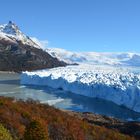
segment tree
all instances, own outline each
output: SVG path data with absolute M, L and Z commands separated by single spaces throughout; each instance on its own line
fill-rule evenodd
M 46 130 L 39 121 L 35 120 L 34 120 L 30 122 L 29 126 L 27 126 L 25 131 L 24 138 L 26 140 L 48 140 L 48 135 L 46 131 Z

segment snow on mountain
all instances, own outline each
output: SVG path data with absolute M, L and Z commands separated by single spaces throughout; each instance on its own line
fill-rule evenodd
M 16 44 L 18 44 L 18 42 L 20 42 L 25 45 L 33 46 L 40 49 L 42 48 L 29 37 L 22 33 L 16 24 L 11 21 L 10 20 L 8 24 L 6 24 L 0 25 L 0 40 L 10 41 Z
M 140 66 L 140 55 L 134 54 L 133 54 L 131 58 L 131 59 L 125 61 L 125 63 L 130 64 L 128 65 Z
M 58 58 L 58 59 L 66 62 L 67 63 L 84 63 L 101 64 L 114 65 L 131 66 L 140 66 L 140 54 L 136 53 L 107 53 L 89 52 L 73 52 L 58 48 L 47 48 L 46 51 L 52 56 Z M 47 45 L 48 43 L 48 41 L 42 42 L 37 39 L 38 38 L 30 37 L 26 36 L 25 34 L 21 32 L 17 25 L 11 21 L 7 24 L 0 25 L 0 41 L 6 42 L 8 44 L 13 44 L 17 45 L 19 42 L 25 45 L 33 46 L 34 47 L 45 50 L 46 43 Z M 43 45 L 44 43 L 45 45 Z
M 12 39 L 7 36 L 6 35 L 5 33 L 1 32 L 0 33 L 0 37 L 1 43 L 3 41 L 8 43 L 11 44 L 17 44 L 17 42 L 16 41 Z
M 117 67 L 106 66 L 104 65 L 100 66 L 96 65 L 82 64 L 83 65 L 75 66 L 70 66 L 50 69 L 31 72 L 25 72 L 21 74 L 21 84 L 30 85 L 39 85 L 48 86 L 59 89 L 63 89 L 63 90 L 82 95 L 92 97 L 101 98 L 106 100 L 111 101 L 119 105 L 122 105 L 130 109 L 135 111 L 140 112 L 140 74 L 131 72 L 125 68 Z
M 140 66 L 140 54 L 132 53 L 106 53 L 90 52 L 75 52 L 67 51 L 63 49 L 55 48 L 47 48 L 46 51 L 54 57 L 55 57 L 68 63 L 83 63 L 100 64 L 114 65 L 129 66 Z
M 39 46 L 40 46 L 41 49 L 45 51 L 47 46 L 48 46 L 48 40 L 39 40 L 38 38 L 34 37 L 29 37 Z
M 81 62 L 87 61 L 85 60 L 87 59 L 83 56 L 82 56 L 78 53 L 76 53 L 64 50 L 65 49 L 55 48 L 47 48 L 46 51 L 51 55 L 54 57 L 58 58 L 60 60 L 64 61 L 68 63 Z
M 34 70 L 39 69 L 56 67 L 60 66 L 64 66 L 67 64 L 63 62 L 62 62 L 55 58 L 54 58 L 51 56 L 45 51 L 34 41 L 29 37 L 22 33 L 19 29 L 17 25 L 10 21 L 8 24 L 0 25 L 0 71 L 12 71 L 19 72 L 27 70 Z

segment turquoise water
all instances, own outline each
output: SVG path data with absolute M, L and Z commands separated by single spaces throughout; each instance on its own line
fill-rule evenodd
M 37 100 L 43 103 L 47 103 L 54 106 L 58 108 L 76 111 L 85 112 L 91 112 L 99 114 L 101 114 L 109 116 L 114 116 L 114 117 L 126 120 L 129 119 L 138 120 L 140 117 L 140 113 L 137 113 L 128 109 L 124 107 L 119 106 L 111 102 L 106 101 L 99 99 L 90 98 L 83 96 L 82 96 L 68 92 L 65 92 L 61 90 L 53 89 L 49 87 L 33 86 L 26 86 L 20 85 L 20 83 L 19 74 L 5 73 L 0 73 L 0 96 L 13 97 L 20 99 L 26 100 L 30 98 L 30 99 Z

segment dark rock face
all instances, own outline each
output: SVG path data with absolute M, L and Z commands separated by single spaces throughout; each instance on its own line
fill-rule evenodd
M 28 71 L 40 69 L 47 68 L 51 68 L 61 66 L 66 66 L 66 63 L 63 62 L 58 60 L 59 59 L 54 58 L 51 56 L 46 52 L 41 49 L 36 48 L 32 46 L 26 45 L 20 42 L 19 42 L 15 44 L 14 43 L 3 40 L 0 40 L 0 71 L 12 71 L 19 72 L 28 70 Z

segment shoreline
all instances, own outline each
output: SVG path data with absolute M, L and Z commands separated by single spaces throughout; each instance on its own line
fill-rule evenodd
M 20 74 L 20 73 L 12 71 L 0 71 L 0 74 L 4 74 L 2 73 L 6 74 L 4 73 L 15 74 Z

